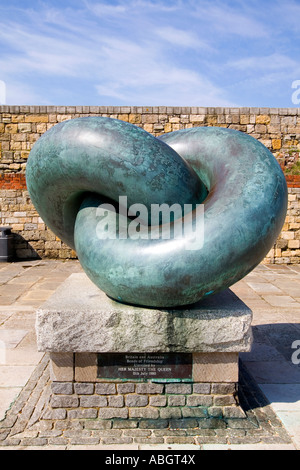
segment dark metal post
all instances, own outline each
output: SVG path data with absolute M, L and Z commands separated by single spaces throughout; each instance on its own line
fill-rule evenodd
M 0 227 L 0 262 L 9 262 L 13 260 L 14 251 L 13 242 L 13 235 L 11 232 L 11 228 L 9 227 Z

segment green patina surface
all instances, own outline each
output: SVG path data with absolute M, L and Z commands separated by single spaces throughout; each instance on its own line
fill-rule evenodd
M 157 139 L 138 127 L 111 118 L 91 117 L 67 121 L 55 126 L 41 137 L 31 151 L 27 167 L 27 184 L 33 203 L 46 223 L 63 241 L 75 248 L 81 264 L 92 281 L 111 297 L 121 302 L 148 306 L 167 307 L 191 304 L 205 296 L 221 291 L 238 281 L 256 266 L 272 247 L 284 222 L 287 205 L 287 190 L 284 175 L 272 154 L 259 142 L 246 134 L 228 129 L 209 127 L 194 128 L 170 133 Z M 150 210 L 152 204 L 194 204 L 204 203 L 204 219 L 194 209 L 193 220 L 181 239 L 110 239 L 99 232 L 99 205 L 105 202 L 116 204 L 120 196 L 127 196 L 128 206 L 137 203 L 143 204 Z M 194 237 L 196 228 L 204 231 L 204 241 L 199 239 L 191 250 L 189 244 Z M 115 217 L 112 210 L 106 219 L 107 223 Z M 130 226 L 132 221 L 129 217 L 125 225 Z

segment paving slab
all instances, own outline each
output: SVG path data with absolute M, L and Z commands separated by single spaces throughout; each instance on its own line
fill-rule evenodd
M 298 265 L 294 265 L 290 267 L 291 270 L 296 272 L 299 273 L 300 273 L 300 266 Z
M 19 347 L 21 348 L 5 350 L 5 359 L 5 363 L 12 366 L 25 365 L 37 365 L 41 360 L 44 354 L 40 352 L 34 351 L 27 347 Z M 1 351 L 0 354 L 0 364 L 4 362 L 1 362 Z
M 252 289 L 257 293 L 261 294 L 266 293 L 274 293 L 283 294 L 283 293 L 279 288 L 274 285 L 270 283 L 264 282 L 247 282 L 248 286 Z
M 288 430 L 294 444 L 298 451 L 300 448 L 300 425 L 299 427 L 300 419 L 300 411 L 290 410 L 292 411 L 277 411 L 277 414 L 283 424 Z
M 0 420 L 4 419 L 8 409 L 9 409 L 12 404 L 16 399 L 20 393 L 22 389 L 21 385 L 20 387 L 0 387 Z
M 201 450 L 201 446 L 199 445 L 187 444 L 158 444 L 154 445 L 144 444 L 140 444 L 138 447 L 139 450 L 154 451 L 152 450 L 158 451 L 162 450 L 163 451 L 174 450 L 178 450 L 182 452 L 187 451 L 197 451 Z
M 292 307 L 299 308 L 300 306 L 299 302 L 298 302 L 290 296 L 286 295 L 263 295 L 263 299 L 271 305 L 271 306 L 289 308 L 287 307 Z
M 252 347 L 250 352 L 240 353 L 240 359 L 244 362 L 252 362 L 271 361 L 275 361 L 279 360 L 284 361 L 284 358 L 280 352 L 274 346 L 264 343 L 254 343 Z
M 0 342 L 2 346 L 6 349 L 11 349 L 16 347 L 26 335 L 28 332 L 28 330 L 8 329 L 0 329 Z
M 258 384 L 267 384 L 271 383 L 278 384 L 291 384 L 296 383 L 300 384 L 300 369 L 294 366 L 286 361 L 267 361 L 265 362 L 261 361 L 257 362 L 253 361 L 254 362 L 249 361 L 244 363 L 249 371 L 252 375 Z
M 272 405 L 273 410 L 277 412 L 294 411 L 300 414 L 300 384 L 291 383 L 287 384 L 281 384 L 267 383 L 265 384 L 259 384 L 259 386 L 265 395 Z
M 0 367 L 0 387 L 24 387 L 28 381 L 35 368 L 34 365 L 27 366 L 23 365 L 3 365 L 3 363 Z
M 225 451 L 227 450 L 232 451 L 236 450 L 237 451 L 246 450 L 244 451 L 254 450 L 259 451 L 263 450 L 268 451 L 280 450 L 284 451 L 297 450 L 293 444 L 232 444 L 228 445 L 216 444 L 203 444 L 203 450 L 216 451 Z

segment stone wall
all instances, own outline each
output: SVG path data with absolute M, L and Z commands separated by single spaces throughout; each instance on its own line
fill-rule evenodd
M 25 173 L 27 160 L 32 146 L 43 133 L 57 123 L 74 118 L 94 115 L 115 118 L 134 124 L 157 136 L 167 132 L 197 126 L 217 126 L 231 128 L 247 133 L 262 142 L 275 156 L 285 173 L 289 188 L 289 207 L 286 221 L 281 234 L 273 248 L 265 259 L 266 263 L 298 263 L 300 259 L 300 176 L 297 172 L 297 161 L 299 163 L 300 139 L 300 108 L 213 108 L 191 107 L 141 107 L 79 106 L 0 106 L 0 205 L 1 225 L 11 225 L 15 238 L 16 254 L 18 258 L 42 257 L 62 259 L 76 257 L 76 253 L 70 249 L 48 229 L 33 207 L 26 189 Z
M 274 247 L 270 251 L 265 259 L 265 263 L 270 264 L 298 264 L 300 261 L 300 187 L 288 187 L 289 194 L 288 197 L 288 210 L 286 219 L 283 227 Z

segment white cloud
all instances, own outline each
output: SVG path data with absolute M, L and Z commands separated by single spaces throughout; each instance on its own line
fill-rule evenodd
M 162 64 L 157 64 L 153 63 L 140 63 L 140 67 L 135 70 L 130 70 L 130 66 L 123 64 L 124 68 L 121 67 L 117 76 L 113 73 L 103 79 L 101 84 L 96 86 L 99 95 L 121 99 L 126 105 L 146 105 L 153 106 L 158 105 L 181 106 L 232 106 L 235 104 L 224 97 L 222 89 L 213 84 L 212 82 L 200 74 L 191 70 Z
M 280 30 L 288 29 L 291 32 L 296 33 L 298 37 L 300 32 L 299 29 L 300 6 L 298 1 L 291 0 L 287 0 L 283 2 L 278 0 L 274 4 L 274 16 L 280 20 L 279 29 Z
M 11 77 L 22 70 L 23 77 L 35 75 L 72 78 L 79 77 L 93 82 L 99 99 L 110 98 L 129 104 L 146 104 L 150 105 L 162 103 L 169 105 L 231 105 L 230 100 L 223 99 L 223 91 L 199 71 L 180 64 L 175 57 L 169 56 L 167 51 L 170 43 L 176 47 L 209 49 L 208 44 L 200 39 L 195 32 L 168 26 L 158 26 L 152 30 L 148 23 L 148 19 L 140 11 L 142 23 L 138 24 L 137 31 L 124 30 L 116 28 L 111 29 L 109 34 L 106 26 L 101 24 L 91 32 L 91 19 L 83 16 L 82 23 L 71 22 L 73 12 L 59 12 L 53 8 L 44 10 L 38 17 L 36 12 L 30 12 L 31 23 L 22 25 L 15 22 L 5 23 L 0 31 L 0 38 L 16 51 L 0 60 L 0 69 L 5 68 L 7 77 Z M 31 99 L 36 103 L 38 98 L 29 85 L 22 87 L 15 86 L 10 88 L 9 99 L 11 100 L 14 91 L 14 103 L 25 95 L 27 102 Z M 124 6 L 119 8 L 102 4 L 93 5 L 94 11 L 109 16 L 127 14 L 129 23 L 131 14 Z M 154 8 L 154 3 L 147 3 L 148 8 Z M 72 27 L 68 28 L 67 13 Z
M 258 72 L 262 71 L 268 71 L 285 70 L 297 67 L 299 66 L 299 63 L 295 60 L 285 55 L 277 53 L 275 53 L 265 56 L 252 56 L 244 58 L 234 61 L 228 63 L 228 66 L 243 70 L 250 70 Z
M 125 5 L 109 5 L 106 3 L 98 3 L 94 4 L 88 1 L 85 2 L 85 3 L 88 9 L 101 18 L 103 18 L 109 16 L 118 16 L 121 14 L 125 13 L 127 9 Z
M 66 96 L 75 98 L 76 91 L 72 92 L 72 83 L 81 81 L 83 90 L 94 90 L 94 100 L 106 104 L 149 104 L 223 106 L 237 105 L 238 87 L 247 80 L 259 88 L 269 81 L 281 83 L 284 74 L 292 73 L 297 80 L 298 60 L 288 49 L 291 39 L 283 33 L 297 11 L 297 5 L 292 0 L 288 0 L 288 13 L 280 19 L 280 3 L 275 0 L 273 12 L 263 1 L 255 0 L 246 3 L 239 0 L 226 1 L 190 0 L 121 0 L 114 2 L 106 0 L 67 0 L 56 7 L 44 1 L 38 2 L 35 9 L 20 6 L 18 10 L 12 11 L 10 6 L 1 7 L 0 26 L 0 78 L 11 84 L 7 99 L 15 104 L 22 94 L 36 102 Z M 62 88 L 58 94 L 51 86 L 50 79 Z M 93 100 L 93 93 L 79 98 Z M 50 88 L 45 90 L 46 81 Z M 19 86 L 23 93 L 18 93 Z
M 47 32 L 34 31 L 28 26 L 12 22 L 6 25 L 2 23 L 0 31 L 0 39 L 16 52 L 2 53 L 1 66 L 6 73 L 17 73 L 19 69 L 23 72 L 29 71 L 44 74 L 54 74 L 64 76 L 73 76 L 78 74 L 79 70 L 93 63 L 93 58 L 91 54 L 92 44 L 89 40 L 87 44 L 82 44 L 79 38 L 68 37 L 67 33 L 59 36 L 51 35 Z
M 216 1 L 199 0 L 201 1 L 195 1 L 195 10 L 194 15 L 202 20 L 214 30 L 215 34 L 220 33 L 230 35 L 234 35 L 251 38 L 265 37 L 269 35 L 270 27 L 266 26 L 265 22 L 256 18 L 256 7 L 252 8 L 248 2 L 239 3 L 239 9 L 224 2 Z
M 50 105 L 51 103 L 48 97 L 38 92 L 35 86 L 31 86 L 30 84 L 25 84 L 20 81 L 8 81 L 6 85 L 7 103 L 14 105 L 32 105 L 36 104 L 41 105 Z
M 177 46 L 186 48 L 199 49 L 212 50 L 212 48 L 205 40 L 200 40 L 198 36 L 195 32 L 178 29 L 171 26 L 167 26 L 154 30 L 154 35 L 159 37 L 165 41 L 166 41 L 174 46 Z
M 85 0 L 85 4 L 88 9 L 98 16 L 103 17 L 108 16 L 112 17 L 116 17 L 120 16 L 125 13 L 127 13 L 129 17 L 133 17 L 141 12 L 145 14 L 153 12 L 166 13 L 171 13 L 178 10 L 182 8 L 182 0 L 174 0 L 171 2 L 167 2 L 159 0 L 155 1 L 147 0 L 119 0 L 119 4 L 113 5 L 109 5 L 104 2 L 98 2 L 94 3 L 90 0 Z

